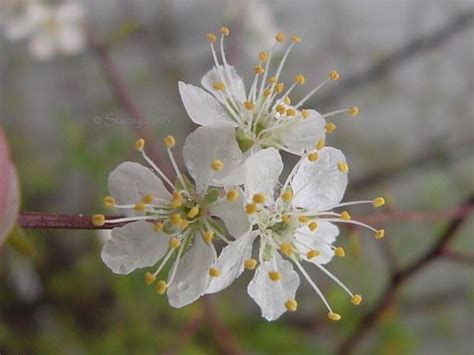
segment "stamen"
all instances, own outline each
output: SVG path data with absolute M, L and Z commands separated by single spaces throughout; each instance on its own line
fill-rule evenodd
M 91 221 L 93 225 L 99 227 L 104 225 L 106 220 L 105 221 L 105 216 L 101 214 L 96 214 L 92 216 Z
M 340 215 L 340 217 L 343 221 L 347 221 L 351 220 L 351 216 L 350 215 L 347 211 L 343 211 Z
M 182 219 L 181 215 L 178 213 L 174 213 L 176 214 L 172 214 L 170 218 L 170 223 L 175 226 L 177 226 L 181 223 Z
M 294 117 L 296 115 L 296 111 L 293 109 L 287 109 L 286 112 L 286 116 L 290 117 Z
M 239 195 L 237 191 L 235 190 L 232 190 L 228 191 L 226 195 L 226 199 L 229 201 L 235 201 L 237 199 Z
M 356 106 L 352 106 L 350 110 L 351 117 L 352 116 L 354 117 L 357 116 L 359 112 L 359 108 Z
M 283 255 L 290 256 L 292 254 L 293 250 L 293 248 L 291 244 L 287 243 L 282 243 L 281 245 L 280 243 L 279 249 L 280 253 L 285 254 Z
M 250 270 L 254 270 L 257 264 L 257 260 L 252 258 L 248 258 L 250 259 L 245 260 L 244 265 L 245 269 Z
M 214 43 L 217 39 L 216 35 L 212 33 L 207 33 L 206 36 L 207 40 L 211 43 Z
M 316 144 L 315 147 L 318 150 L 320 150 L 325 147 L 325 140 L 323 139 L 319 139 Z
M 335 81 L 339 79 L 340 77 L 339 73 L 337 71 L 333 70 L 334 71 L 330 71 L 328 75 L 330 80 L 331 80 Z
M 382 239 L 384 236 L 384 229 L 379 229 L 381 230 L 377 230 L 375 234 L 375 238 L 378 239 Z
M 309 218 L 307 216 L 301 215 L 297 217 L 298 221 L 299 222 L 303 224 L 308 222 L 309 220 Z
M 352 296 L 351 301 L 354 305 L 358 305 L 360 304 L 362 300 L 362 296 L 358 294 L 356 294 Z
M 340 161 L 337 163 L 337 167 L 340 172 L 347 173 L 349 170 L 348 164 L 346 162 Z
M 169 241 L 169 248 L 171 249 L 175 249 L 180 246 L 181 243 L 179 239 L 175 237 L 172 237 Z
M 214 238 L 214 232 L 212 230 L 208 230 L 202 235 L 202 239 L 209 245 L 211 244 Z
M 275 40 L 280 43 L 281 43 L 285 40 L 286 36 L 282 32 L 278 32 L 275 36 Z
M 269 270 L 268 275 L 270 279 L 271 280 L 276 282 L 277 281 L 281 280 L 281 273 L 277 271 L 270 271 Z
M 310 115 L 310 112 L 307 110 L 302 110 L 301 113 L 301 117 L 302 115 L 303 119 L 307 119 Z
M 258 74 L 263 74 L 264 72 L 264 68 L 259 64 L 255 66 L 254 69 L 255 73 Z
M 328 314 L 328 318 L 331 320 L 335 321 L 339 321 L 341 318 L 340 314 L 332 312 L 329 312 Z
M 290 217 L 288 215 L 284 214 L 285 215 L 281 215 L 281 221 L 286 224 L 289 224 L 290 220 Z
M 142 152 L 144 148 L 145 144 L 145 140 L 141 138 L 137 140 L 136 141 L 134 146 L 136 150 Z
M 225 91 L 225 84 L 221 82 L 216 82 L 212 84 L 212 86 L 215 90 L 220 91 Z
M 296 35 L 294 35 L 291 37 L 291 41 L 296 44 L 297 43 L 301 43 L 301 41 L 302 41 L 300 37 Z
M 287 310 L 288 311 L 293 312 L 297 310 L 297 308 L 298 304 L 296 300 L 292 299 L 288 299 L 290 300 L 286 301 L 285 306 Z
M 249 101 L 245 101 L 244 104 L 245 109 L 251 111 L 249 110 L 253 110 L 255 108 L 255 104 L 253 102 Z
M 165 137 L 164 136 L 163 142 L 165 146 L 165 147 L 169 148 L 173 148 L 174 147 L 176 142 L 174 137 L 170 135 L 169 135 Z
M 246 214 L 253 214 L 257 211 L 257 207 L 254 203 L 250 203 L 245 205 L 245 210 Z
M 318 225 L 317 223 L 313 221 L 314 222 L 309 223 L 308 226 L 309 230 L 312 232 L 313 232 L 317 229 Z
M 304 85 L 305 83 L 305 77 L 301 74 L 299 74 L 295 76 L 295 82 L 300 85 Z
M 318 158 L 319 157 L 317 152 L 313 151 L 315 152 L 310 152 L 312 153 L 308 154 L 308 160 L 311 161 L 316 161 Z
M 151 204 L 153 202 L 154 198 L 152 194 L 146 194 L 148 195 L 144 195 L 142 199 L 143 203 L 147 204 Z
M 330 272 L 324 267 L 322 265 L 316 264 L 316 266 L 334 281 L 343 289 L 348 293 L 351 298 L 355 297 L 354 296 L 354 295 L 335 275 Z
M 335 247 L 334 250 L 334 255 L 338 257 L 344 257 L 345 255 L 345 250 L 341 247 Z
M 200 209 L 198 205 L 197 205 L 193 207 L 192 207 L 187 214 L 187 217 L 191 219 L 192 219 L 199 215 Z
M 163 223 L 159 222 L 156 222 L 154 225 L 154 231 L 158 233 L 162 231 L 163 229 Z
M 216 159 L 211 162 L 211 166 L 212 170 L 217 171 L 219 171 L 223 169 L 224 167 L 224 163 L 220 160 Z
M 265 51 L 263 51 L 258 54 L 259 61 L 263 63 L 267 61 L 269 57 L 268 58 L 268 53 Z
M 155 288 L 156 293 L 160 295 L 163 295 L 165 292 L 168 286 L 164 280 L 160 280 L 157 284 Z
M 292 198 L 293 198 L 293 194 L 291 190 L 286 190 L 288 191 L 283 192 L 280 197 L 281 197 L 282 200 L 286 202 L 291 202 Z
M 294 106 L 296 109 L 300 107 L 302 105 L 311 97 L 330 80 L 331 79 L 327 79 L 325 80 L 319 84 L 313 89 L 305 96 Z
M 138 212 L 142 212 L 145 211 L 146 206 L 145 205 L 145 204 L 141 202 L 134 204 L 134 210 Z
M 104 199 L 104 207 L 106 208 L 110 208 L 114 207 L 116 203 L 114 198 L 111 196 L 106 196 Z
M 261 204 L 265 202 L 265 195 L 261 193 L 255 193 L 252 198 L 253 202 L 257 204 Z
M 383 206 L 385 203 L 385 199 L 382 197 L 378 197 L 373 200 L 373 206 L 376 208 Z
M 220 276 L 221 273 L 219 269 L 215 267 L 211 267 L 208 272 L 210 277 L 216 277 Z
M 225 36 L 229 36 L 230 32 L 229 28 L 228 28 L 224 26 L 223 26 L 219 29 L 219 33 L 220 32 Z
M 139 150 L 142 154 L 143 157 L 148 164 L 152 167 L 165 183 L 166 183 L 173 189 L 174 189 L 174 185 L 173 184 L 162 171 L 158 167 L 148 156 L 142 146 L 140 150 Z
M 146 286 L 147 285 L 149 285 L 153 284 L 156 279 L 156 276 L 149 272 L 146 272 L 144 276 Z
M 325 127 L 325 132 L 327 133 L 331 133 L 335 131 L 336 127 L 336 125 L 335 124 L 331 122 L 327 122 L 324 127 Z
M 312 249 L 310 250 L 306 253 L 306 257 L 309 259 L 315 258 L 316 257 L 320 255 L 320 252 L 316 250 Z

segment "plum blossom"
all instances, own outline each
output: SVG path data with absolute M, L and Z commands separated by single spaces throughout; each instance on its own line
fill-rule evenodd
M 245 191 L 247 202 L 245 209 L 254 227 L 252 231 L 226 246 L 212 267 L 219 271 L 219 276 L 211 280 L 207 293 L 215 293 L 227 287 L 246 269 L 251 270 L 256 269 L 254 276 L 248 287 L 248 293 L 261 308 L 262 316 L 268 320 L 276 320 L 286 311 L 293 311 L 297 310 L 296 292 L 300 282 L 299 275 L 294 269 L 293 264 L 319 296 L 329 311 L 328 315 L 331 320 L 340 320 L 340 315 L 334 312 L 321 291 L 305 270 L 303 262 L 315 266 L 339 285 L 350 295 L 352 303 L 358 305 L 361 301 L 361 296 L 353 293 L 335 276 L 324 265 L 330 262 L 334 256 L 341 257 L 345 255 L 343 248 L 334 245 L 339 232 L 336 223 L 350 223 L 365 227 L 374 232 L 377 239 L 383 237 L 384 232 L 352 219 L 347 211 L 337 212 L 333 210 L 344 206 L 367 203 L 378 207 L 384 204 L 383 197 L 372 200 L 341 203 L 348 180 L 348 165 L 342 152 L 334 148 L 322 147 L 302 156 L 283 185 L 279 185 L 279 177 L 283 169 L 283 163 L 277 150 L 273 148 L 261 150 L 248 158 L 245 163 Z M 253 246 L 257 240 L 256 256 L 252 257 Z
M 33 19 L 34 6 L 38 5 L 38 0 L 0 0 L 0 26 L 3 31 L 6 38 L 13 41 L 22 39 L 34 32 L 36 25 L 35 21 Z
M 270 66 L 275 52 L 287 38 L 281 31 L 275 35 L 275 43 L 269 51 L 263 51 L 258 54 L 258 62 L 255 67 L 255 76 L 248 91 L 235 68 L 228 63 L 224 48 L 224 38 L 230 34 L 228 27 L 222 27 L 220 39 L 220 60 L 216 49 L 217 37 L 213 32 L 207 34 L 215 66 L 203 76 L 201 83 L 204 89 L 179 81 L 179 91 L 184 105 L 190 118 L 199 125 L 209 125 L 225 122 L 232 125 L 236 131 L 236 137 L 242 152 L 251 152 L 267 147 L 273 147 L 299 156 L 312 149 L 315 142 L 324 140 L 326 132 L 333 132 L 336 126 L 331 122 L 326 123 L 326 118 L 342 113 L 348 113 L 352 116 L 359 114 L 356 106 L 324 114 L 312 109 L 306 109 L 302 106 L 327 82 L 340 79 L 337 71 L 331 71 L 328 78 L 308 92 L 302 99 L 294 102 L 290 96 L 297 85 L 305 85 L 305 77 L 301 74 L 295 75 L 294 83 L 285 90 L 285 85 L 280 79 L 284 65 L 294 45 L 302 42 L 299 36 L 292 36 L 291 41 L 275 71 L 270 75 Z
M 187 170 L 193 181 L 189 179 L 179 170 L 171 149 L 175 144 L 175 139 L 169 135 L 163 140 L 177 177 L 173 183 L 156 165 L 144 151 L 145 142 L 141 139 L 137 141 L 135 146 L 152 169 L 134 162 L 124 162 L 109 174 L 108 187 L 111 194 L 104 199 L 105 206 L 119 209 L 126 217 L 108 220 L 102 215 L 95 215 L 92 222 L 98 226 L 110 223 L 131 222 L 122 227 L 112 229 L 111 237 L 105 244 L 102 251 L 102 260 L 116 274 L 127 274 L 137 269 L 155 266 L 155 270 L 145 274 L 146 284 L 155 284 L 157 293 L 162 294 L 167 290 L 169 302 L 173 307 L 181 307 L 193 302 L 205 292 L 212 277 L 218 276 L 218 270 L 211 266 L 218 259 L 213 243 L 214 238 L 231 244 L 230 238 L 240 238 L 250 230 L 249 220 L 244 211 L 244 197 L 240 187 L 225 184 L 226 190 L 214 188 L 224 186 L 222 182 L 241 161 L 241 152 L 236 142 L 234 130 L 229 126 L 201 127 L 187 137 L 183 150 L 183 155 Z M 173 264 L 166 280 L 162 279 L 155 283 L 159 274 L 167 263 Z

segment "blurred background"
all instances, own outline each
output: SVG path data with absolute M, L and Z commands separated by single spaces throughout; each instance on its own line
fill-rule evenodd
M 22 186 L 22 210 L 70 214 L 102 212 L 108 173 L 123 160 L 141 161 L 132 144 L 143 129 L 158 142 L 168 133 L 177 136 L 178 146 L 195 126 L 186 115 L 178 95 L 177 80 L 197 85 L 213 62 L 204 34 L 227 24 L 231 31 L 227 46 L 227 57 L 249 84 L 258 51 L 269 48 L 277 31 L 301 36 L 303 40 L 291 53 L 282 78 L 289 83 L 298 72 L 306 75 L 306 90 L 326 78 L 328 71 L 338 69 L 342 80 L 328 84 L 307 106 L 322 112 L 358 105 L 361 111 L 357 118 L 336 117 L 337 130 L 327 138 L 327 144 L 343 150 L 351 167 L 347 200 L 386 196 L 388 207 L 382 211 L 354 207 L 351 214 L 368 218 L 378 228 L 385 227 L 386 239 L 377 241 L 365 230 L 343 229 L 338 243 L 346 248 L 346 257 L 332 262 L 328 267 L 354 291 L 362 293 L 365 301 L 358 307 L 351 306 L 342 290 L 315 269 L 310 274 L 343 318 L 339 323 L 327 322 L 325 307 L 304 281 L 298 292 L 299 310 L 270 323 L 260 318 L 260 311 L 247 294 L 248 273 L 223 292 L 182 309 L 174 309 L 143 282 L 143 272 L 122 276 L 112 274 L 99 258 L 106 232 L 82 231 L 27 230 L 23 248 L 0 248 L 0 354 L 231 354 L 330 354 L 349 351 L 359 354 L 473 354 L 474 281 L 472 277 L 474 218 L 464 223 L 449 246 L 452 254 L 437 258 L 400 286 L 393 301 L 373 328 L 357 337 L 346 351 L 339 346 L 358 330 L 360 320 L 376 305 L 390 279 L 391 264 L 407 265 L 432 247 L 461 204 L 473 191 L 474 169 L 474 5 L 473 1 L 409 0 L 222 1 L 148 0 L 84 1 L 88 30 L 103 47 L 90 46 L 80 54 L 40 62 L 31 57 L 23 41 L 11 42 L 0 36 L 0 122 L 6 131 Z M 144 120 L 136 122 L 114 93 L 104 67 L 104 52 L 128 89 Z M 299 88 L 294 97 L 302 97 L 306 92 Z

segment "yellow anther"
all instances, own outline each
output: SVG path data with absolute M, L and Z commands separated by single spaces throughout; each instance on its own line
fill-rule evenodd
M 219 171 L 223 169 L 224 167 L 224 163 L 220 160 L 216 160 L 218 159 L 211 161 L 211 166 L 212 170 L 217 171 Z
M 291 104 L 291 100 L 289 96 L 285 96 L 283 100 L 285 101 L 283 102 L 287 105 L 290 105 Z M 283 86 L 283 83 L 282 84 Z
M 268 78 L 268 82 L 271 83 L 275 83 L 277 81 L 277 77 L 275 76 L 271 76 Z
M 136 141 L 134 146 L 136 150 L 141 152 L 142 151 L 143 151 L 145 144 L 145 140 L 141 138 L 137 140 Z
M 336 248 L 335 248 L 334 252 L 335 256 L 340 257 L 344 257 L 345 255 L 345 251 L 342 247 L 338 247 Z
M 310 250 L 306 253 L 306 257 L 309 259 L 315 258 L 316 257 L 320 255 L 320 252 L 316 250 L 312 249 Z
M 290 202 L 292 200 L 293 196 L 293 192 L 289 190 L 286 191 L 281 194 L 281 199 L 286 202 Z
M 223 26 L 219 29 L 219 33 L 220 32 L 225 36 L 229 36 L 230 32 L 229 28 L 224 26 Z
M 301 85 L 305 84 L 305 77 L 301 74 L 299 74 L 295 76 L 295 82 Z
M 266 88 L 265 90 L 264 88 L 263 94 L 266 98 L 267 97 L 271 95 L 272 93 L 272 89 L 270 88 Z
M 219 269 L 215 267 L 211 267 L 208 272 L 210 277 L 218 277 L 221 273 Z
M 255 66 L 254 69 L 254 70 L 256 74 L 260 74 L 264 73 L 265 69 L 264 71 L 264 68 L 259 64 Z
M 200 210 L 199 206 L 195 206 L 191 208 L 187 214 L 187 217 L 191 219 L 192 219 L 199 215 Z
M 255 108 L 255 104 L 254 103 L 249 101 L 245 101 L 244 104 L 245 109 L 248 110 L 253 110 Z
M 348 164 L 346 162 L 340 161 L 337 163 L 337 167 L 340 172 L 347 173 L 349 170 Z
M 331 122 L 327 122 L 325 125 L 325 129 L 326 133 L 331 133 L 335 131 L 336 127 L 336 125 L 335 124 Z
M 216 35 L 213 33 L 207 33 L 206 36 L 207 40 L 211 43 L 214 43 L 217 39 Z
M 313 232 L 317 229 L 318 225 L 317 223 L 313 221 L 314 222 L 310 222 L 308 225 L 309 230 L 312 232 Z
M 320 150 L 325 147 L 325 140 L 323 139 L 319 139 L 316 144 L 316 146 L 315 144 L 316 149 Z
M 286 116 L 290 117 L 294 117 L 296 115 L 296 111 L 293 109 L 287 109 L 286 112 Z
M 286 110 L 285 106 L 284 106 L 280 104 L 277 104 L 275 108 L 276 112 L 278 112 L 278 113 L 283 115 L 284 113 L 285 115 Z
M 164 280 L 160 280 L 157 284 L 155 288 L 155 290 L 157 294 L 162 295 L 164 294 L 166 290 L 168 285 L 167 284 Z
M 268 53 L 265 51 L 263 51 L 258 54 L 258 59 L 262 62 L 266 62 L 268 59 Z
M 384 229 L 379 229 L 381 230 L 376 231 L 375 236 L 376 239 L 382 239 L 384 236 Z
M 280 253 L 284 254 L 285 255 L 290 256 L 292 253 L 293 252 L 293 248 L 291 244 L 287 243 L 283 243 L 279 245 L 279 249 Z
M 181 206 L 182 204 L 182 197 L 181 193 L 177 191 L 173 191 L 172 196 L 172 200 L 171 207 L 173 208 L 177 208 Z
M 156 222 L 154 225 L 154 231 L 158 233 L 162 231 L 163 229 L 163 223 L 159 222 Z
M 359 111 L 359 108 L 356 106 L 352 106 L 350 109 L 350 115 L 354 117 L 358 115 Z
M 170 135 L 167 135 L 163 140 L 164 145 L 168 148 L 170 148 L 174 147 L 176 142 L 174 137 Z
M 142 212 L 145 211 L 145 204 L 141 202 L 139 202 L 134 205 L 134 210 L 138 212 Z
M 259 204 L 264 203 L 265 201 L 265 195 L 262 193 L 257 193 L 253 195 L 252 199 L 254 203 Z
M 236 190 L 231 190 L 226 193 L 226 199 L 229 201 L 234 201 L 238 198 L 239 194 Z
M 385 199 L 382 197 L 378 197 L 373 200 L 373 206 L 376 208 L 383 206 L 385 203 Z
M 334 81 L 339 79 L 340 77 L 338 72 L 334 70 L 332 71 L 330 71 L 328 77 L 329 75 L 330 80 L 333 80 Z
M 290 217 L 287 215 L 282 215 L 281 218 L 282 222 L 286 224 L 288 224 L 290 221 Z
M 202 235 L 202 239 L 208 244 L 210 245 L 212 242 L 214 238 L 214 232 L 212 230 L 208 230 Z
M 277 94 L 282 92 L 284 88 L 284 83 L 277 83 L 275 86 L 275 93 L 277 93 Z
M 170 223 L 175 226 L 177 226 L 181 223 L 182 219 L 181 215 L 179 213 L 175 213 L 170 216 Z
M 186 220 L 182 219 L 179 224 L 179 228 L 184 231 L 185 230 L 188 228 L 189 224 Z
M 319 155 L 318 154 L 318 153 L 314 151 L 309 154 L 308 155 L 308 160 L 310 161 L 314 161 L 318 160 Z
M 96 214 L 92 216 L 91 221 L 94 226 L 103 226 L 105 223 L 105 216 L 101 214 Z
M 245 205 L 245 212 L 248 214 L 252 214 L 256 212 L 257 211 L 257 207 L 254 203 L 250 203 Z
M 307 110 L 302 110 L 301 113 L 301 117 L 302 115 L 303 119 L 307 119 L 310 115 L 310 112 Z
M 109 208 L 111 208 L 115 206 L 115 199 L 111 196 L 106 196 L 104 199 L 104 207 Z
M 221 82 L 216 82 L 212 84 L 212 86 L 215 90 L 220 91 L 224 91 L 226 87 L 225 88 L 225 84 Z
M 143 203 L 148 204 L 152 203 L 154 199 L 152 194 L 146 194 L 148 195 L 144 195 L 142 198 Z
M 288 311 L 293 312 L 297 310 L 297 308 L 298 304 L 296 300 L 292 299 L 289 299 L 289 300 L 285 302 L 285 306 L 287 310 Z
M 328 314 L 328 318 L 331 320 L 335 321 L 339 321 L 341 318 L 341 317 L 338 313 L 330 312 Z
M 350 215 L 347 211 L 343 211 L 340 215 L 340 217 L 343 221 L 347 221 L 351 220 L 351 216 Z
M 170 237 L 169 244 L 169 248 L 174 249 L 176 249 L 181 243 L 178 238 L 174 237 L 172 237 L 171 239 Z
M 156 279 L 156 276 L 149 272 L 146 272 L 144 276 L 145 281 L 146 285 L 150 285 L 154 283 Z
M 254 270 L 257 264 L 257 260 L 252 258 L 248 258 L 250 259 L 245 260 L 244 265 L 245 269 L 250 270 Z
M 281 273 L 277 271 L 272 271 L 268 272 L 268 274 L 269 278 L 273 281 L 277 281 L 281 280 Z
M 298 36 L 297 35 L 293 35 L 291 38 L 291 41 L 294 43 L 301 43 L 302 39 Z
M 275 39 L 276 41 L 281 43 L 282 42 L 285 40 L 285 36 L 282 32 L 278 32 L 275 36 Z
M 306 223 L 310 220 L 309 219 L 308 217 L 304 215 L 299 215 L 301 216 L 297 216 L 299 217 L 297 218 L 300 223 Z
M 358 305 L 360 304 L 362 300 L 362 296 L 358 294 L 356 294 L 352 296 L 351 301 L 354 305 Z

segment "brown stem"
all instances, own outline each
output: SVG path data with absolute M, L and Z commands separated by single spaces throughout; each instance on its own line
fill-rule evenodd
M 21 212 L 18 218 L 18 225 L 23 228 L 32 229 L 109 229 L 125 225 L 126 223 L 109 223 L 99 227 L 92 224 L 91 216 L 83 215 L 69 215 L 55 214 L 31 212 Z M 113 220 L 119 218 L 121 216 L 108 216 L 105 220 Z
M 132 97 L 129 91 L 109 53 L 108 47 L 100 42 L 92 31 L 88 30 L 87 35 L 90 48 L 95 52 L 104 72 L 104 74 L 109 84 L 116 99 L 135 122 L 140 123 L 134 126 L 140 139 L 141 138 L 145 139 L 147 146 L 147 151 L 159 167 L 163 168 L 166 166 L 161 158 L 161 156 L 157 147 L 154 143 L 155 139 L 150 134 L 149 128 L 144 117 Z M 166 173 L 170 173 L 171 171 L 168 167 Z
M 461 205 L 465 207 L 463 214 L 454 216 L 441 234 L 437 241 L 423 254 L 417 259 L 407 266 L 393 273 L 384 292 L 376 304 L 362 319 L 352 334 L 341 343 L 337 350 L 337 354 L 345 355 L 353 352 L 361 339 L 366 334 L 370 331 L 385 312 L 394 302 L 398 291 L 402 283 L 406 281 L 433 261 L 443 255 L 446 246 L 455 236 L 459 229 L 467 219 L 474 206 L 474 193 Z

